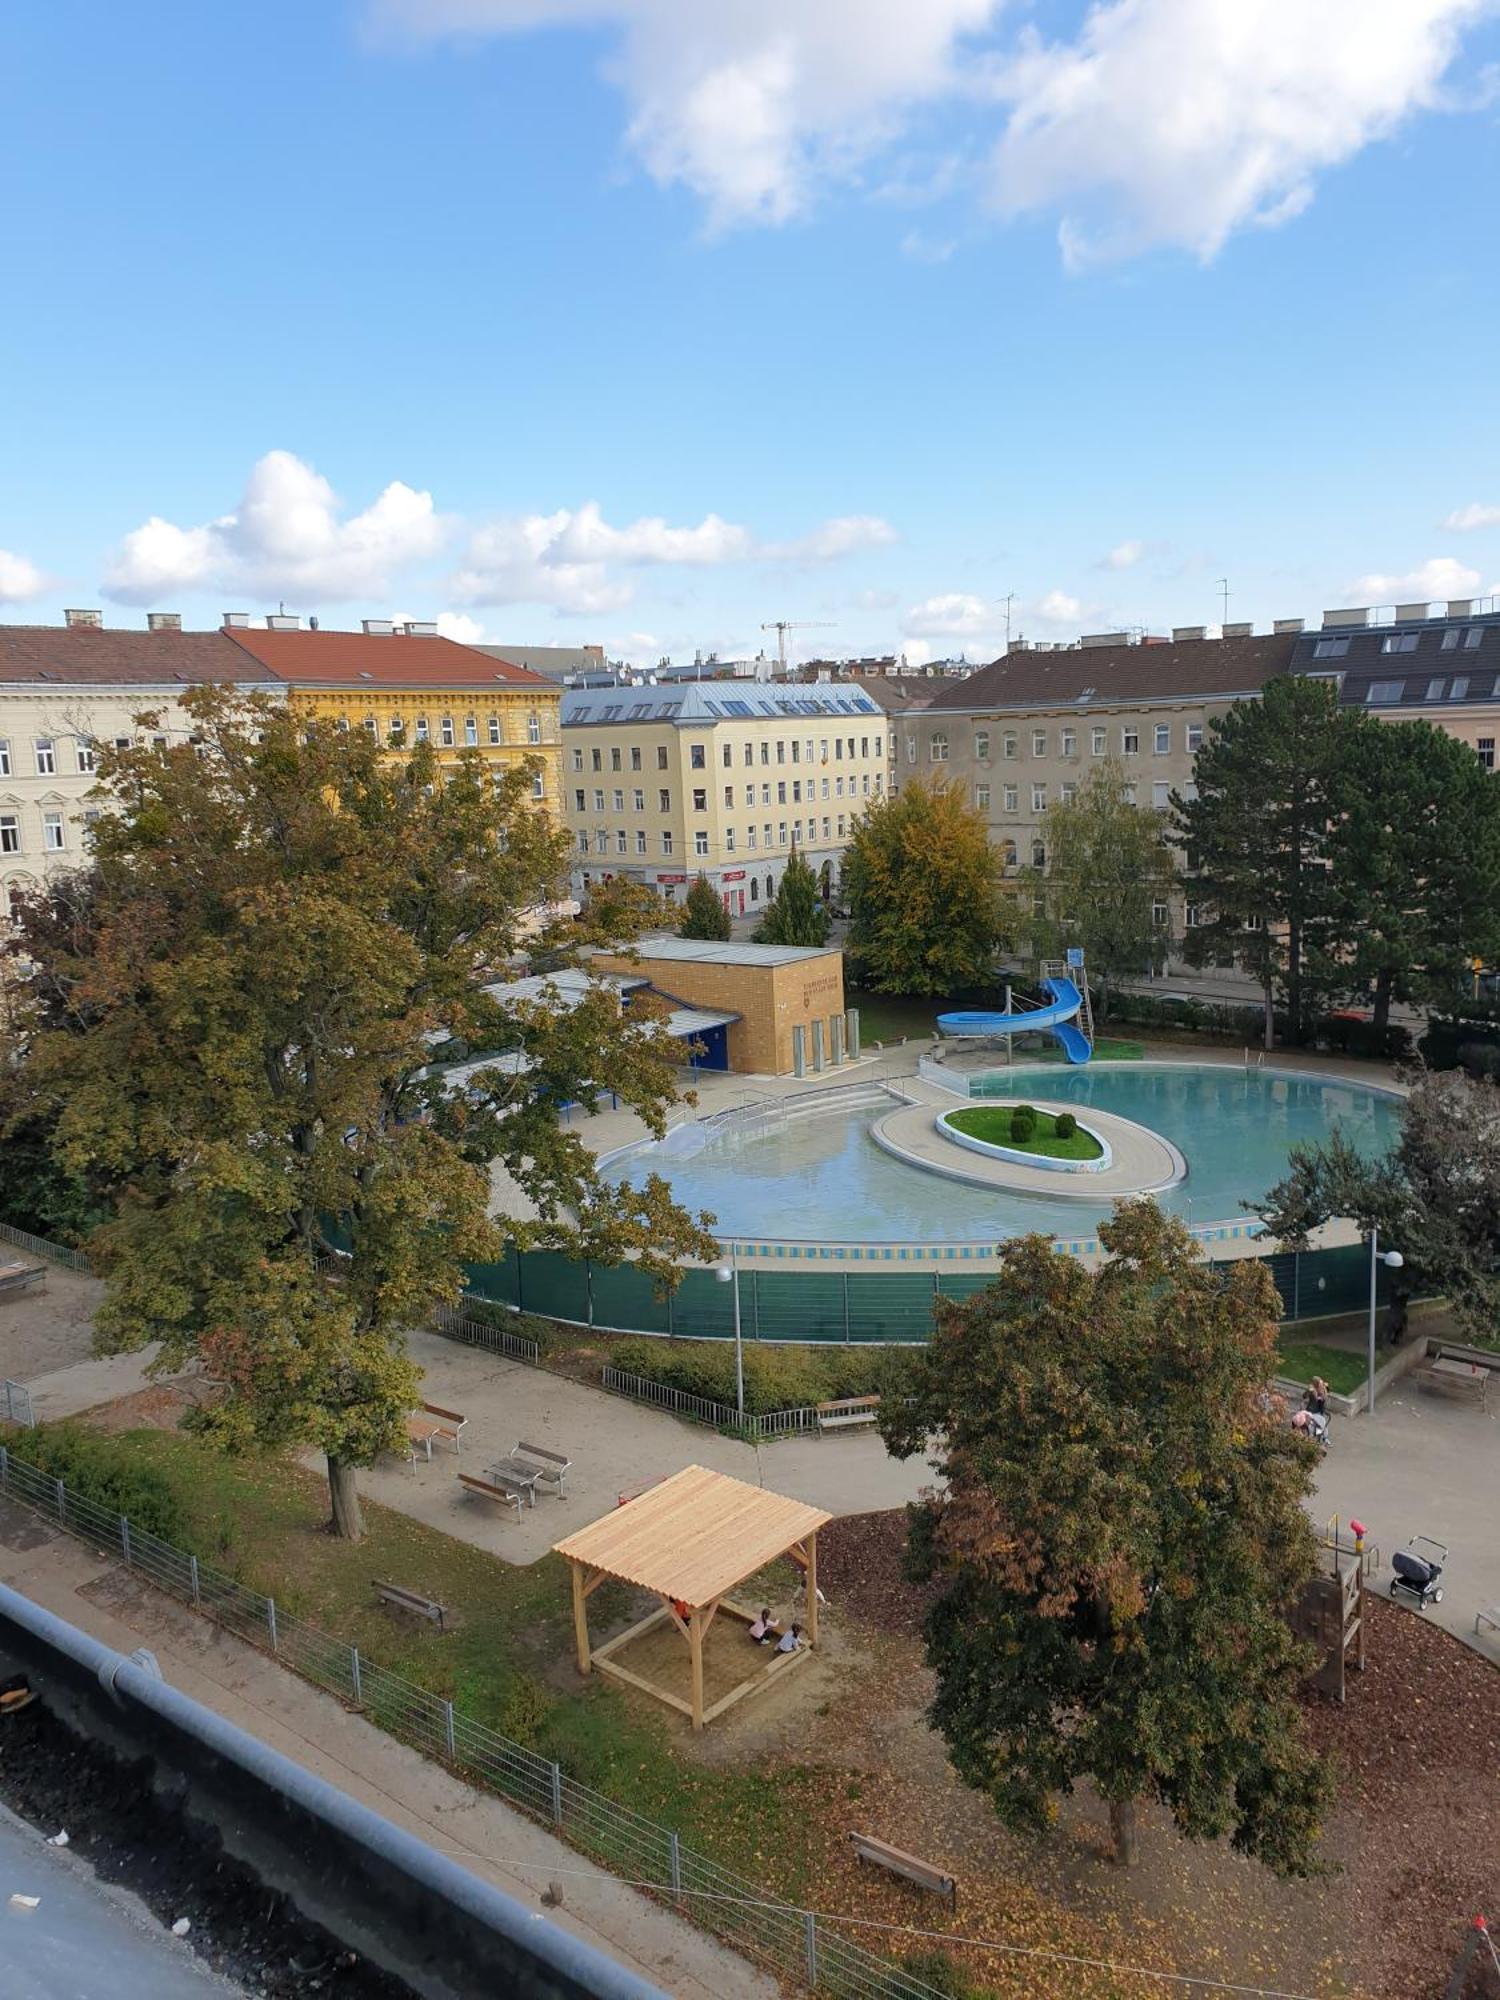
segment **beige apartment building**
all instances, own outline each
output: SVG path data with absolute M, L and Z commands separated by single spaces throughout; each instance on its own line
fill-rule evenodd
M 985 820 L 1008 875 L 1047 864 L 1047 811 L 1072 797 L 1080 783 L 1109 757 L 1119 761 L 1137 804 L 1165 809 L 1174 790 L 1192 796 L 1195 757 L 1210 724 L 1237 700 L 1256 697 L 1268 679 L 1288 671 L 1296 634 L 1289 629 L 1258 637 L 1242 631 L 1211 639 L 1195 628 L 1168 641 L 1132 642 L 1121 633 L 1067 647 L 1016 649 L 969 679 L 940 687 L 924 712 L 898 718 L 900 781 L 917 777 L 959 786 Z M 1184 897 L 1159 912 L 1161 923 L 1177 937 L 1196 914 Z
M 843 852 L 858 816 L 887 789 L 888 733 L 885 716 L 869 696 L 855 687 L 711 681 L 572 689 L 563 693 L 563 786 L 567 818 L 575 840 L 573 886 L 581 895 L 592 883 L 621 875 L 648 885 L 670 902 L 680 901 L 698 872 L 708 877 L 732 915 L 751 915 L 771 899 L 794 846 L 820 877 L 827 895 L 837 890 Z

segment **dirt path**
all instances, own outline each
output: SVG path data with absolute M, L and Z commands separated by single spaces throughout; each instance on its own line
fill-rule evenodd
M 103 1294 L 102 1282 L 49 1263 L 44 1287 L 0 1302 L 0 1376 L 24 1383 L 92 1357 L 92 1320 Z

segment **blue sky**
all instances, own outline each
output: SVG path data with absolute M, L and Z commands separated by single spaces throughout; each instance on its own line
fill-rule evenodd
M 454 632 L 536 643 L 596 640 L 639 657 L 758 646 L 762 619 L 818 619 L 799 650 L 989 653 L 1006 625 L 1035 636 L 1216 621 L 1226 573 L 1233 617 L 1316 616 L 1325 605 L 1500 589 L 1500 203 L 1500 3 L 1483 0 L 1106 0 L 1102 7 L 937 0 L 349 0 L 349 4 L 54 1 L 11 13 L 4 33 L 6 269 L 0 450 L 0 617 L 46 620 L 81 602 L 127 624 L 160 607 L 208 624 L 224 609 L 450 617 Z

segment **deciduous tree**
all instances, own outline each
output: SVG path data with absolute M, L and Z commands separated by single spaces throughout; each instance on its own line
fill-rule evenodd
M 1314 1539 L 1303 1504 L 1312 1489 L 1312 1457 L 1269 1405 L 1278 1299 L 1259 1264 L 1206 1265 L 1180 1222 L 1142 1201 L 1123 1205 L 1099 1233 L 1111 1260 L 1095 1273 L 1036 1235 L 1006 1245 L 1000 1277 L 965 1303 L 938 1300 L 936 1334 L 915 1364 L 912 1400 L 883 1410 L 882 1429 L 897 1456 L 930 1450 L 945 1487 L 924 1527 L 944 1587 L 927 1620 L 927 1651 L 938 1682 L 931 1714 L 957 1770 L 1012 1827 L 1045 1828 L 1057 1797 L 1087 1777 L 1110 1804 L 1121 1860 L 1130 1858 L 1136 1801 L 1158 1799 L 1189 1837 L 1224 1837 L 1285 1875 L 1310 1869 L 1330 1773 L 1304 1740 L 1296 1697 L 1306 1659 L 1284 1616 L 1314 1569 Z
M 722 941 L 730 938 L 732 931 L 730 915 L 720 896 L 703 873 L 699 872 L 690 886 L 684 904 L 678 935 L 684 938 Z
M 565 869 L 564 836 L 530 805 L 530 768 L 493 779 L 476 753 L 441 771 L 428 745 L 382 747 L 364 732 L 308 724 L 269 702 L 210 689 L 185 693 L 201 746 L 107 752 L 100 777 L 114 804 L 94 829 L 95 860 L 79 922 L 63 921 L 60 891 L 30 914 L 18 947 L 39 970 L 19 987 L 28 1114 L 52 1120 L 62 1168 L 110 1188 L 114 1211 L 88 1245 L 107 1279 L 98 1332 L 116 1350 L 160 1340 L 168 1364 L 201 1354 L 227 1388 L 204 1422 L 231 1445 L 315 1446 L 326 1454 L 337 1531 L 359 1533 L 354 1469 L 401 1439 L 418 1378 L 403 1332 L 462 1289 L 464 1262 L 496 1255 L 500 1237 L 488 1214 L 493 1162 L 531 1199 L 532 1219 L 506 1227 L 519 1238 L 640 1260 L 668 1280 L 675 1252 L 713 1254 L 713 1242 L 658 1181 L 638 1191 L 610 1186 L 556 1108 L 612 1090 L 659 1132 L 674 1088 L 676 1048 L 649 1016 L 622 1016 L 614 991 L 600 982 L 577 1007 L 506 1001 L 483 989 L 528 949 L 562 963 L 589 928 L 536 929 Z M 456 1092 L 432 1060 L 437 1043 L 495 1055 Z
M 826 943 L 829 929 L 829 917 L 819 894 L 817 878 L 794 846 L 776 892 L 754 934 L 757 941 L 787 946 L 820 947 Z
M 894 798 L 874 803 L 859 819 L 845 855 L 842 880 L 852 916 L 848 948 L 863 982 L 877 990 L 895 993 L 940 994 L 982 985 L 993 977 L 995 956 L 1004 939 L 998 852 L 989 844 L 985 822 L 957 790 L 911 782 Z

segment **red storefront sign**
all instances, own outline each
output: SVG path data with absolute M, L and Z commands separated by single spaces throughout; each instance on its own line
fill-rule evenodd
M 656 879 L 660 884 L 682 884 L 687 882 L 689 878 L 685 873 L 660 873 Z
M 747 873 L 744 869 L 726 871 L 721 875 L 721 880 L 726 883 L 743 881 Z

